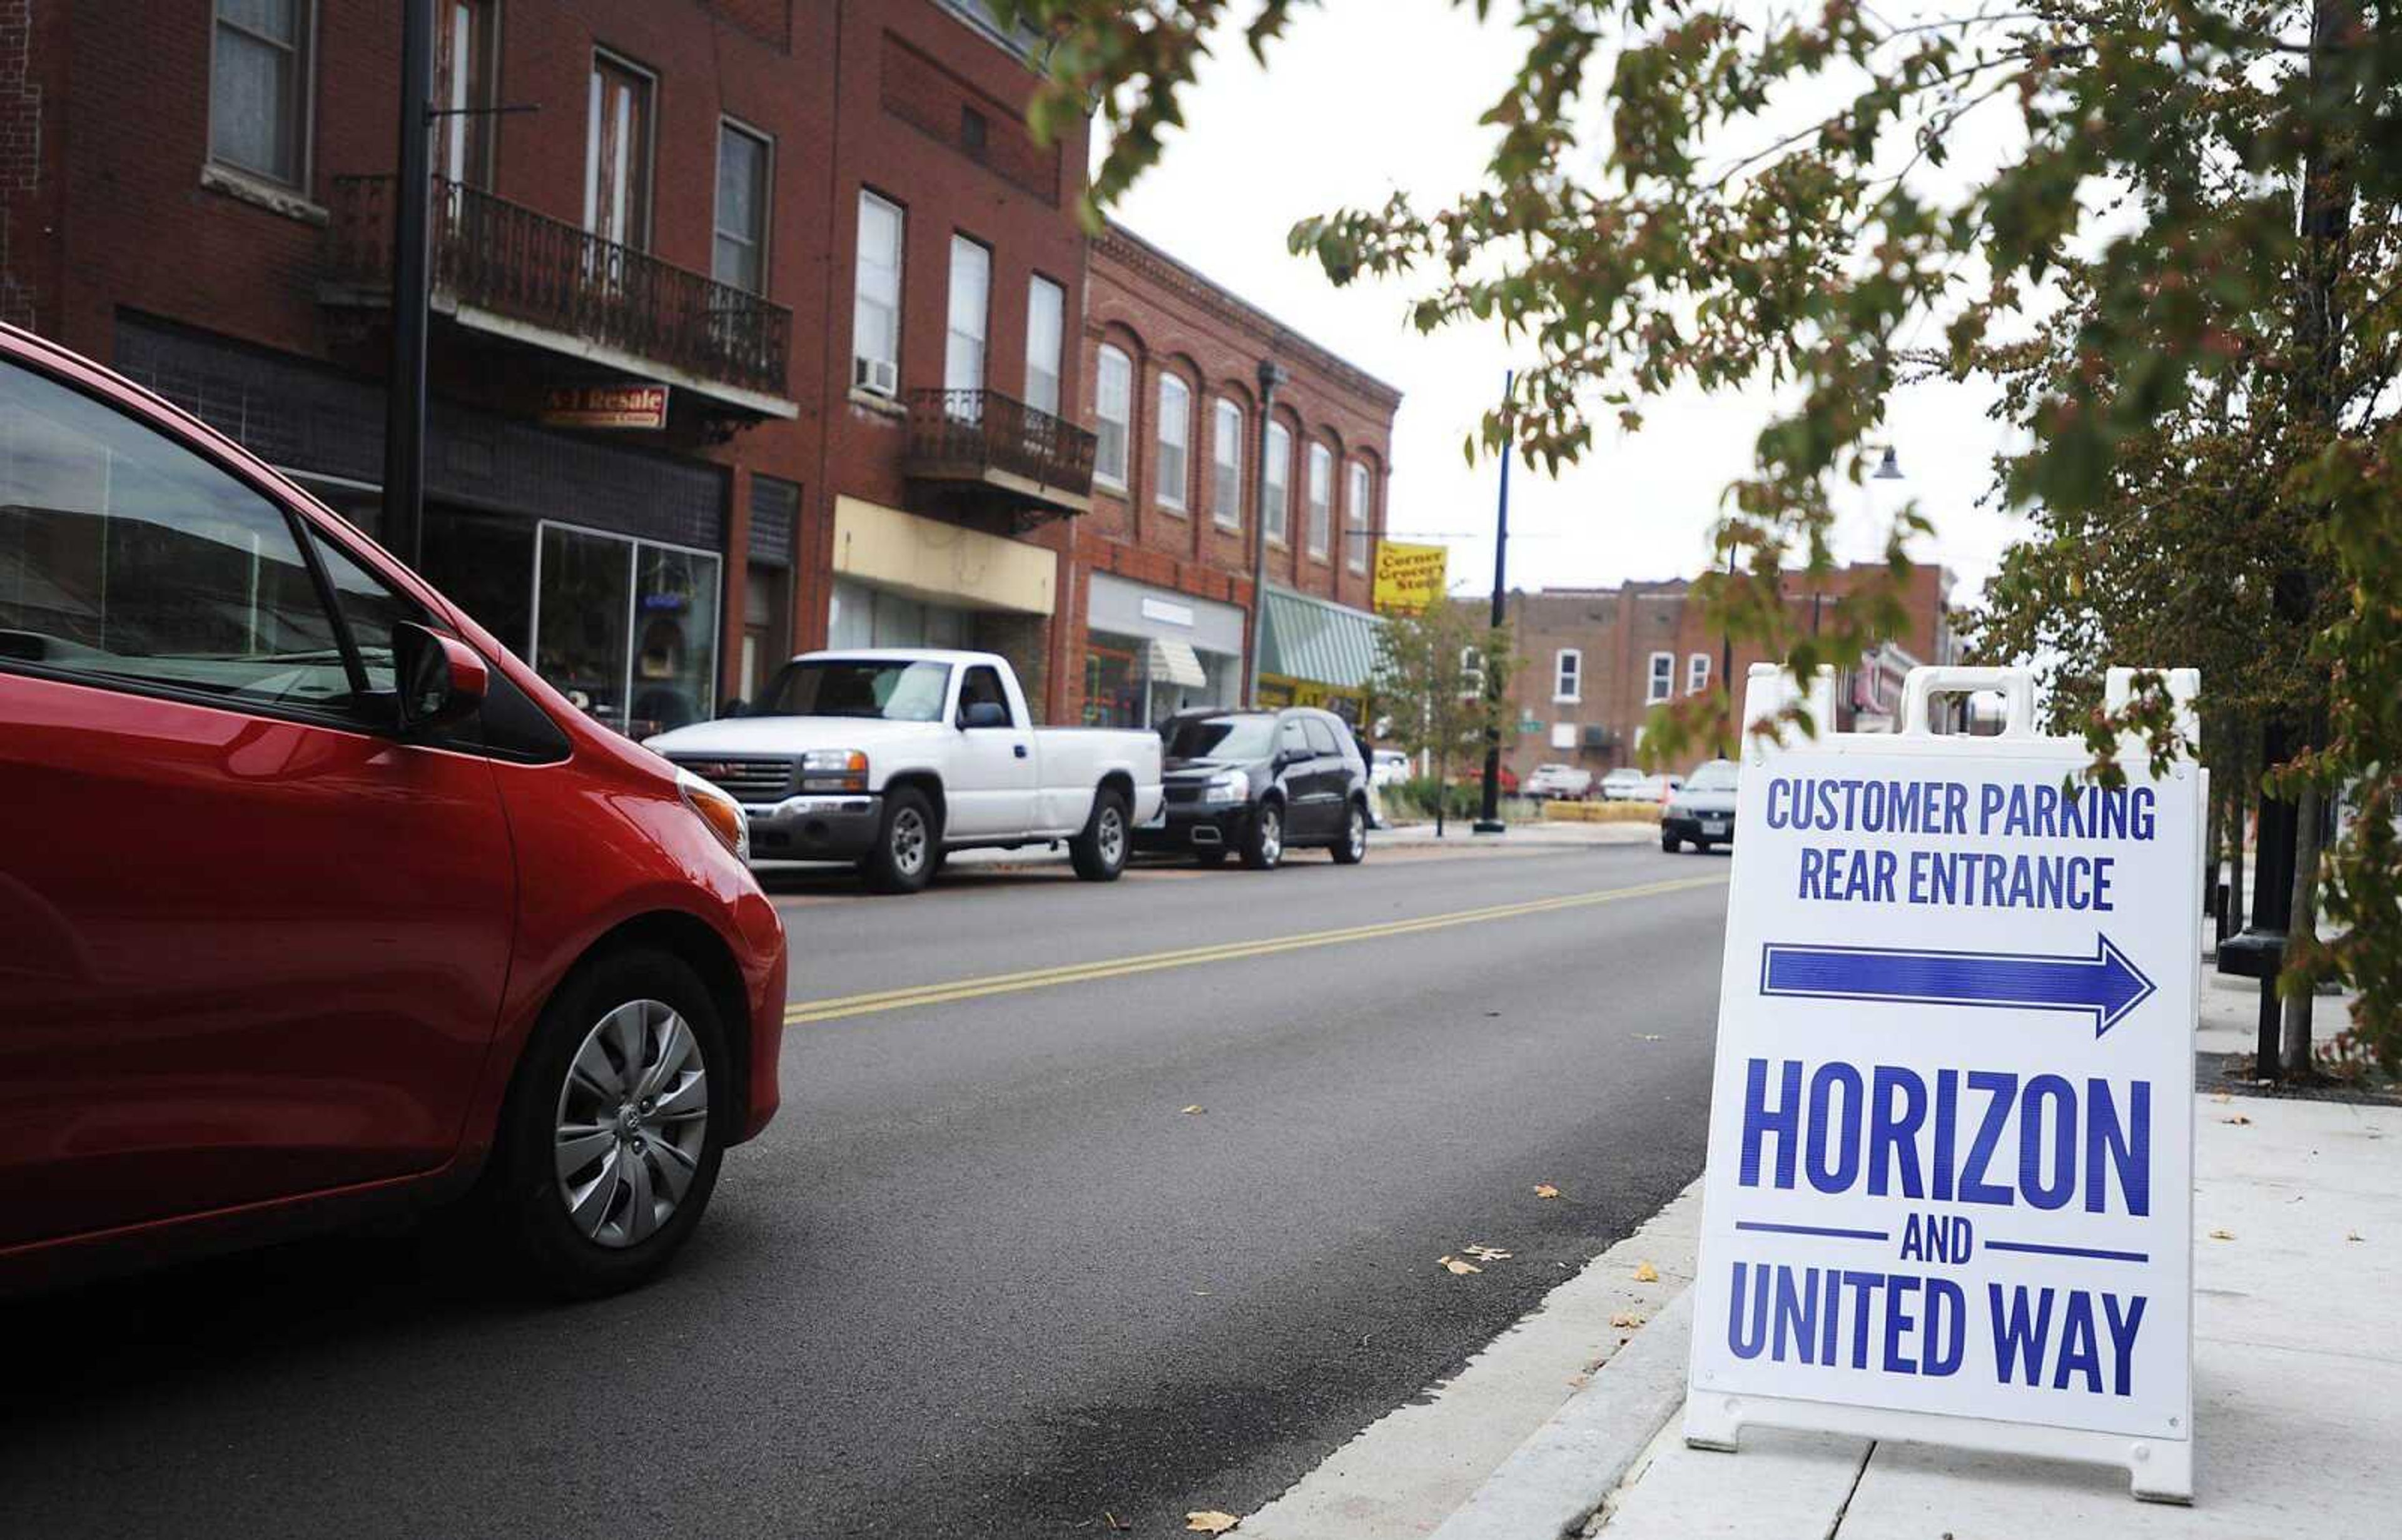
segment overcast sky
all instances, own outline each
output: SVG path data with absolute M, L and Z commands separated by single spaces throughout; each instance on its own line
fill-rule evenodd
M 1187 125 L 1116 213 L 1124 223 L 1266 310 L 1405 392 L 1394 433 L 1388 533 L 1449 543 L 1454 591 L 1480 591 L 1490 585 L 1498 466 L 1465 463 L 1461 441 L 1499 392 L 1513 353 L 1496 328 L 1457 327 L 1423 337 L 1405 324 L 1406 281 L 1333 289 L 1310 260 L 1287 255 L 1284 238 L 1296 219 L 1341 206 L 1380 204 L 1398 186 L 1430 208 L 1476 181 L 1489 144 L 1475 120 L 1498 97 L 1524 51 L 1516 30 L 1441 0 L 1331 0 L 1301 12 L 1262 71 L 1236 39 L 1223 40 L 1186 102 Z M 1758 397 L 1692 395 L 1646 405 L 1646 427 L 1630 436 L 1608 425 L 1585 463 L 1552 481 L 1519 465 L 1512 472 L 1510 582 L 1518 588 L 1581 586 L 1693 574 L 1711 559 L 1707 533 L 1727 483 L 1746 471 L 1764 406 Z M 1961 579 L 1954 599 L 1970 601 L 2022 521 L 1979 505 L 2001 433 L 1985 416 L 1986 392 L 1938 384 L 1912 388 L 1889 404 L 1891 433 L 1906 480 L 1839 489 L 1839 557 L 1871 559 L 1901 499 L 1915 498 L 1939 532 L 1916 556 L 1943 562 Z

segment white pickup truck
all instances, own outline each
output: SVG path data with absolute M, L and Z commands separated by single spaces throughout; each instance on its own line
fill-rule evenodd
M 855 862 L 878 892 L 913 892 L 926 886 L 949 850 L 1067 841 L 1077 875 L 1090 881 L 1114 881 L 1125 863 L 1132 828 L 1156 818 L 1162 804 L 1161 741 L 1150 731 L 1035 727 L 1012 666 L 997 653 L 925 649 L 879 649 L 805 653 L 787 663 L 748 714 L 677 729 L 647 740 L 647 747 L 731 793 L 749 813 L 752 859 Z

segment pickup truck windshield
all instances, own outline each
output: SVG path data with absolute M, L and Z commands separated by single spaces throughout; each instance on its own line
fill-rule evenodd
M 1170 759 L 1264 760 L 1270 756 L 1276 722 L 1272 717 L 1247 715 L 1188 719 L 1175 722 L 1165 745 L 1165 755 Z
M 855 718 L 931 723 L 941 719 L 947 685 L 948 665 L 925 661 L 852 659 L 796 661 L 783 667 L 753 715 Z

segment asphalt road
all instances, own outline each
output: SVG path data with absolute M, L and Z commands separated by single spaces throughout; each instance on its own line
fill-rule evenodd
M 1700 1171 L 1726 861 L 1624 846 L 1577 852 L 1445 857 L 1379 853 L 1354 870 L 1308 853 L 1277 874 L 1153 869 L 1104 888 L 1050 871 L 959 873 L 915 900 L 868 900 L 822 878 L 778 878 L 794 958 L 783 1114 L 759 1141 L 731 1154 L 709 1219 L 670 1279 L 636 1296 L 569 1309 L 515 1299 L 421 1237 L 344 1238 L 231 1258 L 9 1306 L 0 1407 L 0 1535 L 1051 1535 L 1179 1533 L 1187 1508 L 1254 1509 L 1372 1420 L 1425 1390 Z M 1468 1277 L 1435 1265 L 1473 1244 L 1513 1254 Z

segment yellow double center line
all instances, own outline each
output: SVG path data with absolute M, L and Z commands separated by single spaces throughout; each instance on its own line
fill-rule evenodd
M 1185 967 L 1247 958 L 1538 914 L 1725 884 L 1724 875 L 1713 875 L 1471 909 L 1369 925 L 1167 951 L 794 1003 L 785 1011 L 787 1024 L 800 1024 Z

